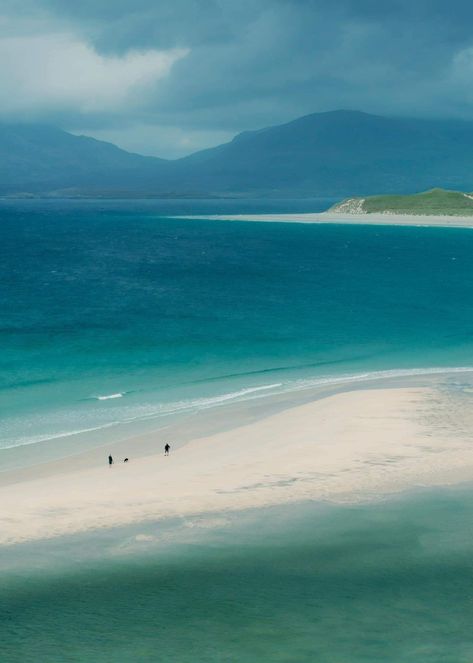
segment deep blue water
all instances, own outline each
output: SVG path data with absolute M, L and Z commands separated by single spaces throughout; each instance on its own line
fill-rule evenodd
M 389 369 L 473 365 L 473 232 L 467 229 L 349 226 L 211 221 L 167 218 L 176 214 L 197 214 L 314 211 L 327 207 L 327 201 L 123 201 L 115 202 L 33 201 L 0 203 L 0 286 L 1 290 L 0 351 L 0 447 L 35 442 L 81 430 L 98 429 L 119 422 L 138 422 L 190 407 L 275 384 L 282 390 L 297 380 L 315 380 L 328 376 Z M 98 398 L 122 394 L 110 400 Z

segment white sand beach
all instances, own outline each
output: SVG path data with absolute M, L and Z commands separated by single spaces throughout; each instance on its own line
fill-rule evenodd
M 438 388 L 408 386 L 397 388 L 362 389 L 337 394 L 284 410 L 248 424 L 192 440 L 178 448 L 172 448 L 170 457 L 164 457 L 162 451 L 123 462 L 122 446 L 112 449 L 116 462 L 110 469 L 107 464 L 108 446 L 82 455 L 82 461 L 77 457 L 30 468 L 26 474 L 16 470 L 0 474 L 0 544 L 8 544 L 151 520 L 273 505 L 309 500 L 328 500 L 342 503 L 373 499 L 421 486 L 438 486 L 471 480 L 473 476 L 472 418 L 467 408 L 453 396 Z
M 178 216 L 178 218 L 236 221 L 273 222 L 315 224 L 373 225 L 420 226 L 456 227 L 461 228 L 473 228 L 473 216 L 418 215 L 363 213 L 356 214 L 332 212 L 324 212 L 320 213 L 280 214 L 247 214 L 225 215 L 206 215 Z

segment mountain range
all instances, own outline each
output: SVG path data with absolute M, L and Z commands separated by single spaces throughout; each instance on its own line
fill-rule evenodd
M 77 136 L 56 128 L 37 125 L 0 125 L 0 194 L 5 196 L 126 197 L 257 196 L 330 197 L 361 196 L 377 193 L 410 193 L 438 186 L 456 190 L 473 190 L 473 122 L 457 120 L 432 120 L 382 117 L 355 111 L 334 111 L 308 115 L 282 125 L 238 134 L 231 142 L 176 160 L 168 160 L 129 153 L 111 144 L 84 136 Z

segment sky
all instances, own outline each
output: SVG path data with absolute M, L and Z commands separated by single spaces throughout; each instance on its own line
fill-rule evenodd
M 378 114 L 473 119 L 473 3 L 466 0 L 393 0 L 105 0 L 0 0 L 0 117 L 3 121 L 40 122 L 111 141 L 128 150 L 172 159 L 229 140 L 238 132 L 286 122 L 308 113 L 349 108 Z

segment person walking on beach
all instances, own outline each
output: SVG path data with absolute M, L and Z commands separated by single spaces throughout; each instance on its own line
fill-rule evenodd
M 164 448 L 165 454 L 163 455 L 168 456 L 169 456 L 170 446 L 168 443 L 166 443 Z
M 113 462 L 113 457 L 110 455 L 109 454 L 108 461 L 110 467 L 112 465 L 114 461 Z

